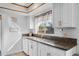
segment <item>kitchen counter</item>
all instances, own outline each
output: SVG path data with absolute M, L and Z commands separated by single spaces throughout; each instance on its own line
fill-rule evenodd
M 67 38 L 54 36 L 46 36 L 46 35 L 41 38 L 42 37 L 38 35 L 34 35 L 32 36 L 23 36 L 23 38 L 36 41 L 41 43 L 44 44 L 49 45 L 56 48 L 61 49 L 66 51 L 76 46 L 77 44 L 77 40 L 72 38 Z

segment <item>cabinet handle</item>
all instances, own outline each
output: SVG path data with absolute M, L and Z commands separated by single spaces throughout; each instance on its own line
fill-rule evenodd
M 51 56 L 51 54 L 49 53 L 47 53 L 47 56 Z

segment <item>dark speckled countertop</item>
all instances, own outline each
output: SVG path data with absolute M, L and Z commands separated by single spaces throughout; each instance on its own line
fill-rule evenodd
M 40 39 L 36 40 L 32 39 L 35 38 L 40 38 L 41 39 L 41 35 L 35 34 L 33 34 L 30 38 L 28 34 L 24 34 L 22 35 L 27 37 L 26 38 L 36 41 L 40 42 L 41 43 L 49 45 L 53 47 L 58 48 L 63 50 L 67 50 L 66 51 L 76 46 L 77 44 L 77 39 L 71 38 L 62 37 L 52 36 L 44 35 L 42 38 L 43 39 L 45 40 L 38 40 Z

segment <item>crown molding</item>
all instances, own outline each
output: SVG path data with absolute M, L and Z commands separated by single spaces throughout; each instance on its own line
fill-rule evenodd
M 46 3 L 44 3 L 40 5 L 34 9 L 30 10 L 29 10 L 26 12 L 13 9 L 4 7 L 0 7 L 2 9 L 4 9 L 17 12 L 25 13 L 26 14 L 31 12 L 40 7 L 44 5 Z
M 33 3 L 27 7 L 25 6 L 20 5 L 15 3 L 11 3 L 11 4 L 22 7 L 27 8 L 28 8 L 34 4 L 35 3 Z

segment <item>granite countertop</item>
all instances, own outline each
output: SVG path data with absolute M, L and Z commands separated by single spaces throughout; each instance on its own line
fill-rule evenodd
M 56 48 L 61 49 L 66 51 L 72 48 L 77 45 L 77 40 L 72 38 L 59 37 L 55 36 L 46 36 L 46 35 L 41 38 L 41 36 L 36 34 L 35 35 L 29 36 L 27 35 L 23 36 L 24 38 L 32 40 L 45 44 Z

